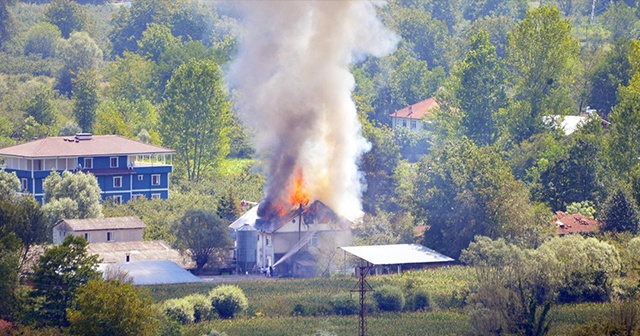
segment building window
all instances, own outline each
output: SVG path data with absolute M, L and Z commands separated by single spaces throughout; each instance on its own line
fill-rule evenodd
M 119 165 L 119 158 L 117 157 L 111 157 L 110 160 L 110 168 L 117 168 Z
M 27 191 L 28 189 L 28 179 L 26 178 L 22 178 L 21 181 L 22 187 L 22 191 Z
M 313 234 L 310 241 L 310 245 L 313 246 L 317 246 L 318 242 L 317 241 L 317 237 L 316 233 L 313 233 Z
M 266 246 L 271 246 L 271 238 L 270 236 L 266 236 Z
M 93 167 L 93 158 L 84 158 L 84 169 L 92 169 Z
M 142 198 L 145 196 L 141 194 L 134 194 L 133 196 L 132 194 L 132 199 L 135 199 Z
M 115 236 L 114 232 L 107 232 L 107 241 L 115 241 Z
M 137 175 L 137 177 L 138 181 L 142 181 L 144 179 L 144 175 Z
M 120 176 L 117 176 L 113 177 L 113 187 L 116 188 L 121 188 L 122 186 L 122 177 Z
M 112 197 L 115 204 L 122 204 L 122 196 L 120 195 L 115 195 Z
M 411 129 L 415 129 L 413 130 L 417 129 L 417 121 L 413 120 L 411 122 Z
M 153 193 L 155 194 L 151 194 L 151 199 L 160 199 L 161 197 L 162 196 L 158 193 Z
M 153 174 L 152 176 L 151 174 L 152 184 L 153 186 L 157 186 L 160 185 L 160 175 L 158 174 Z
M 90 233 L 84 233 L 84 237 L 87 242 L 90 242 L 91 237 Z
M 402 120 L 402 125 L 403 127 L 407 127 L 407 121 L 406 120 Z
M 42 160 L 35 160 L 33 163 L 34 167 L 33 171 L 38 171 L 42 170 Z

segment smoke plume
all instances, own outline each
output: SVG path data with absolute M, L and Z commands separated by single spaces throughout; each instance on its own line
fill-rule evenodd
M 362 178 L 357 169 L 359 157 L 370 147 L 362 135 L 351 93 L 354 87 L 354 80 L 348 66 L 365 55 L 382 56 L 392 51 L 397 40 L 396 36 L 386 30 L 376 15 L 376 3 L 368 1 L 247 1 L 240 4 L 244 32 L 239 53 L 230 70 L 230 82 L 238 89 L 240 109 L 244 120 L 255 130 L 257 156 L 264 164 L 267 176 L 266 197 L 260 215 L 268 218 L 274 204 L 292 206 L 288 200 L 289 186 L 297 170 L 301 170 L 306 191 L 311 195 L 311 200 L 321 200 L 337 213 L 349 219 L 354 219 L 361 215 Z

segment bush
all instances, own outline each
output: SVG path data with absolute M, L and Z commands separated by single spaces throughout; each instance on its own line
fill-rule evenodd
M 248 306 L 248 301 L 243 291 L 239 287 L 232 285 L 224 285 L 217 287 L 210 291 L 209 296 L 212 306 L 216 311 L 220 317 L 225 319 L 232 318 L 238 314 L 245 311 Z
M 400 311 L 404 308 L 405 304 L 405 300 L 401 289 L 395 286 L 388 285 L 384 285 L 375 290 L 373 296 L 377 304 L 378 308 L 382 311 Z
M 215 313 L 212 307 L 211 302 L 208 297 L 202 294 L 193 294 L 183 298 L 193 309 L 193 321 L 196 323 L 213 319 L 215 317 Z
M 162 311 L 167 317 L 171 319 L 179 322 L 185 325 L 193 322 L 193 318 L 194 314 L 193 307 L 189 302 L 183 299 L 172 299 L 165 301 L 162 305 Z
M 352 315 L 358 313 L 359 308 L 356 299 L 352 298 L 350 294 L 345 293 L 341 293 L 333 296 L 330 301 L 330 304 L 333 312 L 337 315 Z
M 411 309 L 415 311 L 420 310 L 430 310 L 431 307 L 430 302 L 430 298 L 428 293 L 426 289 L 422 288 L 417 288 L 413 293 L 411 299 Z

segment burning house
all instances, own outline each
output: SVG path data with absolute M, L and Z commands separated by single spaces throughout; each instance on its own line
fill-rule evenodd
M 311 277 L 331 272 L 337 269 L 336 263 L 340 261 L 337 247 L 347 245 L 351 240 L 351 222 L 335 213 L 321 201 L 316 201 L 306 205 L 301 204 L 275 216 L 267 217 L 259 216 L 260 208 L 265 206 L 264 202 L 252 208 L 229 226 L 235 232 L 238 270 L 251 272 L 262 267 L 275 267 L 277 273 L 282 276 L 305 277 Z

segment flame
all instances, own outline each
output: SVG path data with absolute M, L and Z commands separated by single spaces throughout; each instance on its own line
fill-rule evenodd
M 299 205 L 306 206 L 309 202 L 310 198 L 310 194 L 305 190 L 304 185 L 304 181 L 302 171 L 301 169 L 298 169 L 295 174 L 293 182 L 290 193 L 289 198 L 290 203 L 294 205 Z

